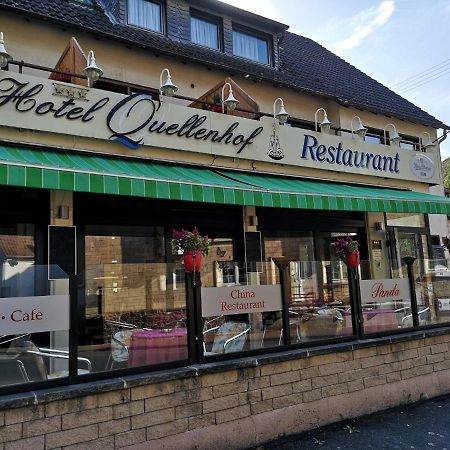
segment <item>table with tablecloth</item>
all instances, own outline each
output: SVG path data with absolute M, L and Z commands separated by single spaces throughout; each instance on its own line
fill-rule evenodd
M 130 367 L 155 364 L 180 360 L 184 360 L 188 358 L 187 328 L 174 328 L 165 330 L 155 329 L 140 330 L 132 334 L 129 349 L 129 357 L 128 362 Z
M 374 333 L 391 330 L 398 329 L 399 325 L 397 314 L 393 309 L 363 309 L 364 329 L 364 333 Z M 345 311 L 343 314 L 345 321 L 344 329 L 352 329 L 352 320 L 350 311 Z

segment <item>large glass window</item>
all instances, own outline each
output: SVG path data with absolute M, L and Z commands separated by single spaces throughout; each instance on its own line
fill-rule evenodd
M 183 267 L 179 265 L 165 263 L 165 248 L 164 229 L 160 227 L 139 227 L 99 226 L 86 228 L 85 245 L 85 285 L 84 306 L 84 320 L 80 327 L 79 354 L 91 360 L 93 371 L 106 371 L 114 369 L 152 365 L 187 359 L 188 355 L 187 343 L 186 304 L 184 277 L 176 277 Z
M 269 47 L 268 40 L 257 36 L 239 31 L 233 30 L 233 51 L 234 55 L 250 59 L 265 64 L 269 64 Z
M 411 213 L 387 213 L 386 216 L 388 226 L 401 227 L 425 227 L 425 218 L 423 214 Z
M 35 226 L 31 224 L 18 224 L 0 227 L 0 313 L 2 325 L 0 329 L 0 387 L 31 382 L 37 382 L 68 376 L 69 284 L 68 276 L 58 269 L 60 279 L 54 280 L 49 279 L 49 271 L 47 265 L 36 265 L 35 236 Z M 79 373 L 90 372 L 90 362 L 86 360 L 79 360 Z
M 191 16 L 191 39 L 192 43 L 216 49 L 219 49 L 219 28 L 218 23 L 211 20 L 207 20 L 201 17 Z
M 159 1 L 141 0 L 128 0 L 128 24 L 137 26 L 157 32 L 162 32 L 162 5 Z

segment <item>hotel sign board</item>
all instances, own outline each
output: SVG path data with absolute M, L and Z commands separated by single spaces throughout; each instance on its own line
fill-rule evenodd
M 420 153 L 400 148 L 365 142 L 355 139 L 281 126 L 273 118 L 263 118 L 259 121 L 191 108 L 172 103 L 170 98 L 155 100 L 148 95 L 136 93 L 129 96 L 0 70 L 0 126 L 12 127 L 112 141 L 117 142 L 138 153 L 142 147 L 155 147 L 302 167 L 422 182 L 433 184 L 440 183 L 434 153 Z
M 281 285 L 234 285 L 236 286 L 210 287 L 201 289 L 202 308 L 202 317 L 209 317 L 225 315 L 244 314 L 272 311 L 280 311 L 282 308 Z
M 387 302 L 398 302 L 402 301 L 408 305 L 410 302 L 410 291 L 408 279 L 397 278 L 399 279 L 385 279 L 363 280 L 360 281 L 360 285 L 361 301 L 363 305 L 368 304 L 381 304 Z

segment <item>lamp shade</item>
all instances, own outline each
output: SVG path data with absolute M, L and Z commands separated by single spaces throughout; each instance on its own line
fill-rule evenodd
M 280 124 L 285 124 L 289 117 L 289 115 L 285 109 L 283 102 L 280 107 L 280 109 L 276 115 L 276 117 L 278 120 Z
M 169 96 L 173 96 L 176 91 L 178 91 L 178 87 L 172 82 L 171 77 L 169 72 L 167 71 L 168 72 L 166 82 L 160 86 L 160 90 L 164 95 Z
M 323 120 L 320 124 L 320 130 L 325 132 L 329 132 L 331 128 L 332 123 L 329 120 L 325 111 Z
M 398 146 L 400 145 L 401 137 L 396 130 L 395 128 L 392 132 L 391 134 L 390 132 L 389 139 L 390 141 L 393 145 Z
M 89 83 L 89 86 L 92 86 L 94 82 L 98 80 L 103 74 L 103 71 L 96 64 L 95 56 L 93 51 L 91 50 L 88 55 L 88 63 L 87 67 L 83 70 L 83 72 L 87 78 Z
M 423 133 L 427 135 L 427 139 L 424 141 L 422 138 L 422 147 L 426 150 L 428 150 L 434 147 L 436 145 L 432 142 L 431 137 L 428 132 L 425 132 Z
M 239 102 L 234 96 L 232 91 L 230 88 L 229 94 L 227 98 L 224 102 L 226 106 L 227 110 L 233 111 L 237 106 L 238 106 Z
M 389 141 L 390 145 L 399 146 L 402 138 L 401 137 L 398 133 L 394 124 L 390 123 L 385 126 L 383 131 L 384 135 L 384 141 L 385 145 L 387 144 L 386 133 L 388 127 L 392 127 L 392 132 L 389 133 Z
M 359 116 L 354 116 L 352 119 L 351 123 L 352 133 L 355 132 L 358 136 L 359 137 L 364 140 L 366 134 L 368 130 L 363 124 Z M 353 126 L 353 121 L 356 119 L 358 119 L 358 126 L 354 131 Z
M 12 59 L 12 56 L 6 51 L 4 43 L 3 32 L 0 32 L 0 68 L 5 68 Z

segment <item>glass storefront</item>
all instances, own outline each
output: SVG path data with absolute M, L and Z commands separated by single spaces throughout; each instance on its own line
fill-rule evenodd
M 165 264 L 165 240 L 163 227 L 86 226 L 84 239 L 85 255 L 85 285 L 83 325 L 79 328 L 79 354 L 91 360 L 95 372 L 120 368 L 135 367 L 187 359 L 186 303 L 185 299 L 184 278 L 179 276 L 183 268 L 175 264 Z
M 48 267 L 48 218 L 39 210 L 48 206 L 48 191 L 37 198 L 32 196 L 27 200 L 30 207 L 27 214 L 13 213 L 20 221 L 8 217 L 0 227 L 1 284 L 2 312 L 9 324 L 0 337 L 1 389 L 36 382 L 73 382 L 75 375 L 81 380 L 208 361 L 296 346 L 307 346 L 400 332 L 418 327 L 450 322 L 449 283 L 445 276 L 437 277 L 428 255 L 428 235 L 424 216 L 388 215 L 386 237 L 391 263 L 391 277 L 374 276 L 368 258 L 365 217 L 362 213 L 295 211 L 261 208 L 256 211 L 259 221 L 258 232 L 244 233 L 242 208 L 107 196 L 80 194 L 74 195 L 74 222 L 77 244 L 78 273 Z M 191 229 L 196 225 L 211 238 L 209 253 L 203 256 L 199 274 L 186 273 L 181 254 L 171 249 L 172 229 Z M 359 241 L 361 262 L 355 271 L 336 255 L 334 244 L 343 237 Z M 15 190 L 9 201 L 23 201 L 27 191 Z M 407 255 L 415 258 L 410 279 L 404 259 Z M 39 322 L 44 314 L 53 319 L 49 322 Z

